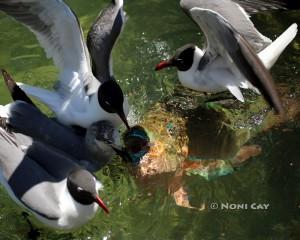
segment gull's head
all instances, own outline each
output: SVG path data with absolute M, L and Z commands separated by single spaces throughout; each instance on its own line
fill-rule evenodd
M 69 174 L 67 180 L 67 188 L 70 194 L 76 202 L 77 202 L 83 205 L 91 205 L 95 203 L 99 205 L 106 213 L 110 213 L 107 207 L 99 196 L 98 193 L 98 186 L 96 178 L 88 171 L 84 169 L 76 169 Z
M 174 56 L 168 60 L 161 61 L 156 67 L 155 69 L 156 71 L 169 67 L 176 67 L 178 71 L 187 71 L 191 69 L 195 62 L 195 56 L 198 51 L 197 52 L 198 49 L 196 45 L 192 44 L 188 44 L 183 46 L 176 50 L 176 52 Z
M 105 165 L 115 156 L 115 152 L 114 147 L 119 138 L 119 134 L 118 129 L 113 126 L 111 122 L 102 120 L 94 123 L 90 125 L 86 132 L 85 141 L 87 152 L 90 157 L 89 166 L 89 170 L 99 169 Z
M 124 112 L 123 103 L 124 105 L 124 97 L 123 92 L 121 88 L 118 83 L 114 80 L 108 80 L 100 85 L 98 92 L 98 100 L 100 105 L 106 112 L 111 113 L 116 113 L 121 119 L 124 123 L 128 129 L 130 129 L 126 116 Z

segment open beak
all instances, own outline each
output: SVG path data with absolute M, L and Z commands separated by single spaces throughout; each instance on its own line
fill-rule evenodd
M 130 130 L 130 126 L 129 125 L 126 117 L 124 113 L 124 112 L 123 108 L 121 111 L 117 112 L 117 113 L 126 126 L 128 130 Z
M 156 71 L 158 71 L 165 68 L 174 66 L 173 62 L 171 61 L 173 60 L 165 60 L 167 61 L 162 61 L 158 64 L 156 65 L 155 70 Z
M 108 215 L 109 213 L 109 211 L 107 207 L 104 203 L 102 199 L 97 195 L 95 197 L 95 201 Z

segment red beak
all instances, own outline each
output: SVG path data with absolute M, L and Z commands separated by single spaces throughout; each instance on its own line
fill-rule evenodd
M 95 201 L 108 215 L 109 213 L 109 211 L 107 207 L 104 203 L 102 199 L 98 196 L 95 197 Z
M 155 70 L 156 71 L 158 71 L 167 67 L 171 67 L 174 66 L 171 60 L 166 60 L 168 61 L 163 61 L 156 65 Z

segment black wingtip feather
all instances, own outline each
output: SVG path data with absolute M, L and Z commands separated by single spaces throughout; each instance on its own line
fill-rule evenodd
M 17 100 L 23 101 L 36 107 L 34 103 L 32 101 L 20 87 L 15 82 L 7 71 L 3 69 L 1 69 L 2 74 L 4 79 L 4 81 L 9 91 L 11 96 L 14 101 L 19 101 Z

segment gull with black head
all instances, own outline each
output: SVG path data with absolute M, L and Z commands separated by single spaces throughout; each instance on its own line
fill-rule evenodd
M 88 222 L 95 214 L 99 206 L 108 213 L 108 209 L 98 194 L 98 190 L 102 189 L 102 184 L 88 171 L 80 167 L 72 157 L 53 147 L 45 144 L 35 139 L 15 131 L 6 121 L 11 105 L 0 106 L 0 174 L 0 181 L 12 199 L 19 205 L 32 213 L 38 219 L 48 226 L 61 229 L 71 229 L 76 228 Z M 24 119 L 24 121 L 30 121 L 30 119 Z
M 107 164 L 116 154 L 115 150 L 119 141 L 119 131 L 109 122 L 104 120 L 93 123 L 87 128 L 84 136 L 79 135 L 70 127 L 62 125 L 54 119 L 50 118 L 40 111 L 22 89 L 20 89 L 9 73 L 2 69 L 4 80 L 11 96 L 15 102 L 10 104 L 9 108 L 6 112 L 7 117 L 5 120 L 7 125 L 8 125 L 15 131 L 31 137 L 34 139 L 42 142 L 48 146 L 51 146 L 71 156 L 76 162 L 76 163 L 89 170 L 94 172 L 97 171 Z
M 135 126 L 127 130 L 123 138 L 125 146 L 121 147 L 119 131 L 110 122 L 102 120 L 91 124 L 86 130 L 84 135 L 80 134 L 72 128 L 61 124 L 54 119 L 50 118 L 40 111 L 37 107 L 26 94 L 16 83 L 8 72 L 2 69 L 5 84 L 7 85 L 10 95 L 15 102 L 10 104 L 10 108 L 7 112 L 6 124 L 19 133 L 24 134 L 55 148 L 71 156 L 78 164 L 92 172 L 96 172 L 111 161 L 116 155 L 120 155 L 123 159 L 135 165 L 139 163 L 140 157 L 147 152 L 149 141 L 147 134 L 143 128 Z
M 110 53 L 117 38 L 120 33 L 124 23 L 123 0 L 113 0 L 111 4 L 108 8 L 114 10 L 117 14 L 110 16 L 108 11 L 105 11 L 99 21 L 104 21 L 103 25 L 107 24 L 114 27 L 106 29 L 111 37 L 107 37 L 107 35 L 99 36 L 102 41 L 96 42 L 101 45 L 100 48 L 104 50 L 103 54 L 99 52 L 92 54 L 93 68 L 95 70 L 96 78 L 93 74 L 90 64 L 90 56 L 85 43 L 79 22 L 74 12 L 61 0 L 4 0 L 0 2 L 0 10 L 1 10 L 26 26 L 34 33 L 43 48 L 45 49 L 47 56 L 52 58 L 59 71 L 59 81 L 55 87 L 55 91 L 52 91 L 20 83 L 19 86 L 28 94 L 37 98 L 48 106 L 55 113 L 58 120 L 65 125 L 74 125 L 86 128 L 96 121 L 105 120 L 111 122 L 116 128 L 123 122 L 129 128 L 126 116 L 129 110 L 127 101 L 124 97 L 122 90 L 118 84 L 114 79 L 110 63 Z M 100 66 L 96 64 L 108 63 Z
M 284 113 L 282 105 L 274 85 L 274 82 L 268 70 L 271 68 L 287 45 L 293 40 L 297 32 L 297 24 L 292 25 L 280 36 L 273 42 L 261 34 L 255 27 L 251 21 L 249 16 L 241 6 L 230 0 L 181 0 L 180 4 L 183 9 L 203 31 L 207 41 L 207 46 L 205 50 L 202 50 L 194 44 L 188 44 L 178 49 L 173 57 L 167 61 L 163 61 L 156 66 L 156 70 L 160 70 L 167 67 L 177 67 L 178 77 L 182 85 L 188 88 L 198 91 L 214 93 L 228 90 L 239 100 L 244 102 L 244 98 L 240 88 L 248 88 L 261 93 L 269 104 L 280 114 Z

